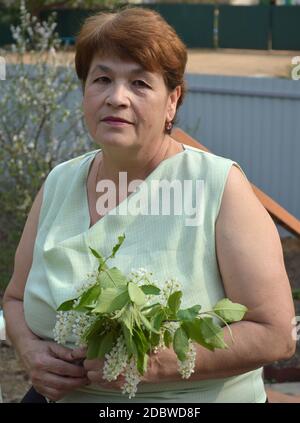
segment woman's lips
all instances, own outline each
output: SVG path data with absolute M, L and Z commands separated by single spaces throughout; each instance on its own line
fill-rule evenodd
M 110 120 L 106 120 L 102 121 L 106 124 L 107 124 L 111 126 L 124 126 L 131 125 L 131 123 L 127 122 L 120 121 Z

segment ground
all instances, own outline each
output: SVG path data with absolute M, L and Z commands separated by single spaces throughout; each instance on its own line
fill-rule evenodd
M 227 49 L 188 49 L 188 59 L 186 72 L 193 73 L 222 75 L 262 77 L 270 77 L 291 78 L 292 58 L 300 55 L 300 51 L 249 50 Z M 74 52 L 70 51 L 66 53 L 58 53 L 56 57 L 62 64 L 70 63 L 74 63 Z M 16 61 L 16 55 L 4 52 L 0 53 L 5 57 L 7 63 L 12 63 Z M 32 57 L 28 54 L 25 58 L 25 63 L 32 63 Z M 49 60 L 54 60 L 52 55 Z
M 29 386 L 28 378 L 22 367 L 17 359 L 13 349 L 5 343 L 0 341 L 0 379 L 2 391 L 3 402 L 19 402 L 24 395 L 24 393 L 28 390 Z
M 300 52 L 284 51 L 237 50 L 229 49 L 205 50 L 196 50 L 189 50 L 187 68 L 187 72 L 191 73 L 208 74 L 232 76 L 270 77 L 291 78 L 292 58 L 300 55 Z

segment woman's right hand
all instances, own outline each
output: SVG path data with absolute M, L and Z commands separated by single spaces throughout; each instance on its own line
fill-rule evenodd
M 78 359 L 84 359 L 86 355 L 86 349 L 76 349 L 76 359 L 72 354 L 73 350 L 65 347 L 54 342 L 50 342 L 42 340 L 34 340 L 30 339 L 22 347 L 20 357 L 31 380 L 33 386 L 37 391 L 48 399 L 54 401 L 58 401 L 72 391 L 89 384 L 84 367 L 78 363 Z

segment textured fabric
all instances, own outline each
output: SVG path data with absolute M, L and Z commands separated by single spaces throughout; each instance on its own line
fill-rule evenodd
M 74 296 L 74 285 L 85 279 L 86 274 L 98 268 L 96 258 L 88 252 L 88 246 L 97 249 L 105 256 L 109 255 L 120 234 L 125 233 L 126 238 L 115 258 L 108 261 L 108 265 L 117 267 L 127 274 L 133 268 L 143 267 L 152 272 L 160 284 L 170 277 L 175 277 L 181 282 L 183 293 L 182 308 L 201 303 L 203 311 L 211 309 L 217 301 L 225 296 L 217 261 L 215 245 L 215 226 L 228 173 L 232 165 L 237 163 L 229 159 L 199 150 L 185 144 L 183 151 L 161 162 L 150 174 L 141 185 L 147 188 L 156 180 L 204 180 L 200 225 L 188 225 L 187 215 L 126 215 L 128 202 L 135 200 L 136 192 L 132 193 L 115 208 L 89 228 L 90 221 L 86 188 L 87 176 L 93 159 L 99 150 L 95 150 L 60 164 L 51 171 L 46 179 L 32 264 L 25 289 L 24 308 L 26 321 L 33 332 L 45 339 L 53 339 L 56 309 L 62 302 Z M 228 378 L 193 382 L 187 380 L 177 383 L 144 384 L 139 387 L 139 392 L 131 402 L 265 402 L 266 398 L 262 376 L 262 367 L 254 371 Z M 128 398 L 116 391 L 101 391 L 97 386 L 90 386 L 66 396 L 63 402 L 126 402 Z M 194 200 L 195 189 L 186 190 L 188 196 Z M 68 345 L 72 345 L 73 339 L 69 337 Z

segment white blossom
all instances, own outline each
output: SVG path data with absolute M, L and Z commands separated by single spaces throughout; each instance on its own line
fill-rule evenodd
M 105 355 L 105 359 L 103 369 L 103 379 L 110 381 L 116 380 L 118 376 L 122 373 L 127 363 L 128 357 L 127 350 L 125 342 L 123 335 L 120 335 L 115 344 L 110 352 Z
M 84 341 L 83 337 L 87 329 L 94 323 L 97 318 L 97 316 L 88 315 L 84 313 L 78 312 L 77 312 L 76 316 L 73 322 L 72 328 L 72 332 L 75 337 L 75 345 L 80 346 L 85 346 L 86 344 Z
M 165 281 L 160 297 L 160 302 L 165 305 L 170 295 L 175 292 L 181 290 L 181 285 L 177 278 L 170 278 Z
M 59 311 L 56 316 L 56 323 L 53 332 L 54 336 L 54 340 L 59 344 L 63 344 L 65 343 L 67 338 L 72 332 L 73 324 L 77 316 L 77 312 L 76 312 L 72 310 L 70 311 Z
M 179 372 L 182 376 L 183 378 L 188 379 L 194 371 L 195 367 L 196 351 L 195 347 L 192 341 L 190 339 L 189 341 L 189 346 L 187 354 L 186 359 L 183 361 L 178 360 Z
M 136 268 L 131 269 L 131 270 L 128 276 L 128 280 L 139 285 L 142 285 L 152 283 L 152 277 L 153 273 L 149 271 L 142 267 L 141 268 L 135 269 Z
M 130 399 L 135 396 L 135 395 L 137 391 L 137 386 L 141 379 L 141 377 L 137 369 L 137 365 L 136 360 L 133 356 L 128 363 L 123 373 L 126 381 L 122 387 L 122 393 L 125 394 L 129 394 L 129 399 Z
M 85 279 L 79 283 L 75 285 L 75 289 L 77 293 L 77 295 L 81 296 L 81 295 L 97 283 L 97 272 L 87 273 L 87 279 Z

